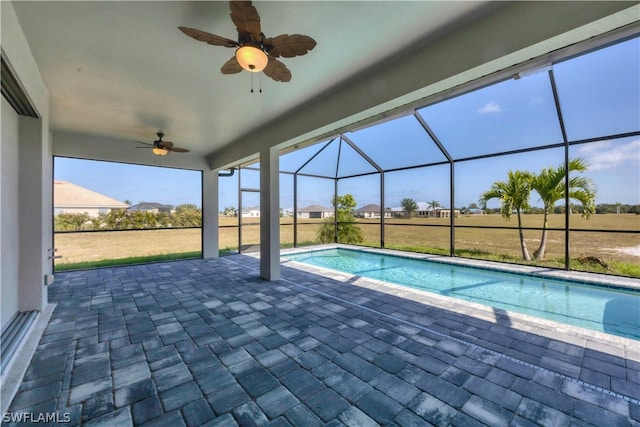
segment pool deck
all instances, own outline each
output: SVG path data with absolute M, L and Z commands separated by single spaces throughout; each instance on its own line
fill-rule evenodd
M 306 426 L 539 425 L 573 425 L 624 426 L 640 424 L 640 342 L 525 316 L 334 272 L 283 262 L 282 279 L 274 283 L 259 279 L 257 257 L 234 255 L 217 259 L 193 260 L 60 273 L 49 290 L 49 300 L 55 307 L 8 412 L 37 414 L 54 412 L 71 420 L 59 425 L 110 426 L 144 425 L 149 426 Z

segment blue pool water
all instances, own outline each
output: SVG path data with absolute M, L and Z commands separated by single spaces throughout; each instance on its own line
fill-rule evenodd
M 640 339 L 640 292 L 540 277 L 450 264 L 346 249 L 330 249 L 286 255 L 287 259 L 418 289 L 498 308 L 634 339 Z

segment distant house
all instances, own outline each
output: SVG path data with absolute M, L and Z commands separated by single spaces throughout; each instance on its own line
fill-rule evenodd
M 260 217 L 260 211 L 259 207 L 249 207 L 247 208 L 243 208 L 241 214 L 242 217 Z
M 436 208 L 435 211 L 435 217 L 438 218 L 450 218 L 452 213 L 451 209 L 445 208 Z M 453 212 L 456 218 L 460 216 L 460 210 L 458 209 L 454 209 Z
M 442 207 L 437 207 L 434 209 L 429 203 L 425 202 L 417 202 L 417 208 L 413 214 L 413 216 L 419 217 L 430 218 L 451 218 L 451 209 Z M 399 207 L 394 207 L 396 208 L 391 208 L 391 210 L 395 216 L 406 216 L 406 213 L 403 208 Z M 455 217 L 460 217 L 460 209 L 454 209 L 454 213 Z
M 311 205 L 306 207 L 298 209 L 297 214 L 298 218 L 321 219 L 334 216 L 334 212 L 333 209 L 324 207 L 320 205 Z
M 394 207 L 392 208 L 388 208 L 388 209 L 390 212 L 392 217 L 406 217 L 407 215 L 406 211 L 401 207 Z
M 141 202 L 137 204 L 129 207 L 129 211 L 138 211 L 156 213 L 171 213 L 173 209 L 173 206 L 169 205 L 162 204 L 154 202 Z
M 374 204 L 368 204 L 354 211 L 356 217 L 365 218 L 381 218 L 381 206 Z M 387 210 L 383 213 L 385 218 L 392 218 L 392 211 Z
M 433 216 L 433 213 L 431 207 L 428 203 L 424 202 L 417 202 L 417 208 L 415 212 L 414 213 L 415 216 L 422 217 L 429 217 Z
M 481 209 L 468 209 L 467 211 L 467 215 L 482 215 L 486 213 Z
M 78 214 L 86 213 L 93 218 L 97 217 L 102 213 L 107 213 L 114 209 L 127 209 L 129 205 L 112 198 L 66 181 L 54 181 L 53 201 L 54 207 L 54 216 L 61 213 Z

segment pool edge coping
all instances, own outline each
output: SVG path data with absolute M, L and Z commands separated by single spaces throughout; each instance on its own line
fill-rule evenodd
M 326 244 L 294 248 L 282 249 L 280 253 L 281 258 L 289 254 L 332 249 L 344 249 L 365 252 L 370 252 L 413 259 L 484 269 L 502 271 L 500 272 L 527 274 L 532 276 L 549 278 L 569 282 L 579 282 L 585 284 L 616 288 L 624 290 L 640 291 L 640 279 L 609 275 L 598 273 L 575 271 L 569 271 L 543 267 L 504 263 L 496 261 L 482 260 L 422 253 L 411 252 L 393 249 L 366 247 L 343 244 Z
M 494 312 L 493 308 L 487 305 L 472 302 L 375 279 L 286 259 L 281 260 L 282 265 L 305 271 L 303 267 L 330 279 L 344 282 L 368 289 L 382 292 L 399 297 L 406 297 L 399 294 L 412 294 L 419 297 L 416 302 L 433 305 L 441 309 L 450 310 L 454 307 L 461 308 L 463 314 L 487 321 L 492 321 L 480 313 Z M 503 310 L 505 316 L 519 321 L 525 324 L 535 324 L 561 332 L 567 338 L 567 342 L 572 342 L 576 339 L 587 341 L 594 341 L 604 344 L 617 344 L 624 349 L 635 349 L 640 341 L 591 329 L 537 317 L 508 310 Z M 414 259 L 437 261 L 441 259 L 445 261 L 451 261 L 450 257 L 445 257 L 437 255 L 410 253 L 411 256 L 405 256 L 406 252 L 395 250 L 363 247 L 340 244 L 328 244 L 292 249 L 288 249 L 285 253 L 281 252 L 281 259 L 289 254 L 340 248 L 366 252 L 372 252 Z M 536 267 L 518 265 L 519 269 L 513 269 L 511 265 L 499 265 L 503 263 L 482 260 L 478 262 L 492 265 L 477 268 L 496 270 L 493 266 L 497 264 L 503 268 L 497 269 L 502 272 L 519 273 L 524 272 L 528 274 L 552 278 L 558 280 L 564 279 L 549 275 L 531 273 L 530 269 L 541 270 L 544 274 L 547 269 Z M 475 264 L 475 260 L 462 259 L 463 262 L 445 262 L 449 264 L 474 267 L 463 261 L 470 261 Z M 512 328 L 526 332 L 532 331 L 517 325 L 511 325 Z M 563 280 L 568 281 L 584 281 L 580 279 Z M 591 285 L 602 284 L 592 280 Z M 248 254 L 259 258 L 259 254 Z M 399 292 L 389 292 L 390 288 Z M 621 286 L 613 283 L 614 288 Z M 429 297 L 429 301 L 425 301 L 425 297 Z M 494 318 L 494 322 L 498 323 L 498 319 Z M 467 310 L 470 306 L 474 310 Z M 521 271 L 521 268 L 529 271 Z M 630 288 L 634 290 L 639 288 Z

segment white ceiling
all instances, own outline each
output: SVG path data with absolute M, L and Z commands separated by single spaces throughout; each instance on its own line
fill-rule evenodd
M 262 74 L 261 80 L 254 75 L 255 93 L 250 93 L 251 75 L 245 72 L 235 75 L 222 75 L 218 69 L 234 54 L 233 49 L 208 45 L 185 36 L 176 27 L 188 26 L 234 39 L 238 36 L 230 19 L 228 2 L 144 1 L 31 2 L 17 1 L 12 4 L 50 95 L 50 130 L 104 139 L 154 141 L 157 130 L 164 130 L 167 139 L 200 155 L 206 155 L 271 122 L 287 121 L 285 115 L 331 89 L 358 78 L 360 74 L 393 57 L 395 53 L 462 19 L 467 19 L 488 4 L 483 2 L 441 1 L 394 1 L 356 2 L 339 1 L 253 2 L 261 17 L 262 30 L 268 37 L 286 33 L 300 33 L 312 36 L 317 42 L 317 47 L 305 56 L 282 59 L 294 76 L 290 83 L 277 83 Z M 256 93 L 261 83 L 263 93 Z
M 185 35 L 176 28 L 185 25 L 233 39 L 237 33 L 229 15 L 228 2 L 208 1 L 36 1 L 14 0 L 11 4 L 49 94 L 49 122 L 55 155 L 157 165 L 156 159 L 145 150 L 135 150 L 135 140 L 152 142 L 160 129 L 176 144 L 192 152 L 168 157 L 163 165 L 206 170 L 228 167 L 253 158 L 267 147 L 283 147 L 315 140 L 406 110 L 411 106 L 447 96 L 456 91 L 510 76 L 559 54 L 566 56 L 583 42 L 638 23 L 638 2 L 590 1 L 586 2 L 418 1 L 289 1 L 255 2 L 265 35 L 301 33 L 314 37 L 318 46 L 305 56 L 281 59 L 293 73 L 291 83 L 278 83 L 261 74 L 222 75 L 219 68 L 234 54 L 233 49 L 207 45 Z M 9 43 L 10 53 L 3 48 L 3 58 L 10 63 L 23 52 Z M 262 87 L 262 93 L 250 93 L 252 75 L 254 88 Z

